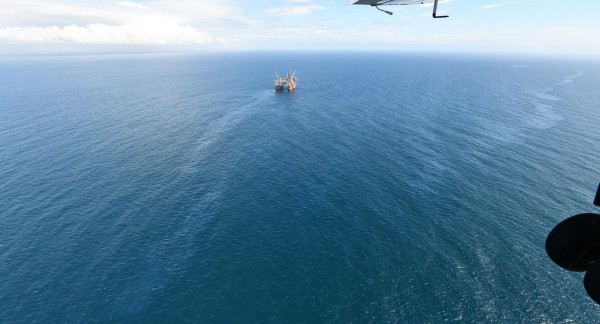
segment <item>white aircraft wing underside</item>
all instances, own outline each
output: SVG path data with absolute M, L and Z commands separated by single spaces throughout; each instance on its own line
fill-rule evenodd
M 355 1 L 350 1 L 353 3 L 351 4 L 360 5 L 374 5 L 372 6 L 379 5 L 415 5 L 419 4 L 430 3 L 434 1 L 435 0 L 380 0 L 359 0 Z

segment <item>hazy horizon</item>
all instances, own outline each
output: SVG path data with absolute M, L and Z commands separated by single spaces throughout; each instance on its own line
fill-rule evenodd
M 589 0 L 578 1 L 576 5 L 565 2 L 541 2 L 533 0 L 498 1 L 490 0 L 467 1 L 459 0 L 446 0 L 440 2 L 439 13 L 451 15 L 446 19 L 431 19 L 431 5 L 403 6 L 390 6 L 385 8 L 394 12 L 392 17 L 367 6 L 350 5 L 346 0 L 317 1 L 313 0 L 252 1 L 230 0 L 215 2 L 160 0 L 132 1 L 115 1 L 93 0 L 82 3 L 74 0 L 60 0 L 50 1 L 28 0 L 16 2 L 0 0 L 0 54 L 79 52 L 214 52 L 275 50 L 346 51 L 358 50 L 428 52 L 476 52 L 575 55 L 600 55 L 600 31 L 595 14 L 600 8 L 600 2 Z

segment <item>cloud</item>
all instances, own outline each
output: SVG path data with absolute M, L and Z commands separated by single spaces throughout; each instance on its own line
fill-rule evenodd
M 68 43 L 91 44 L 194 44 L 225 43 L 226 41 L 218 38 L 206 32 L 200 31 L 190 26 L 181 25 L 171 22 L 147 21 L 143 23 L 133 23 L 122 25 L 91 24 L 86 26 L 73 25 L 62 27 L 55 26 L 41 27 L 9 27 L 0 29 L 0 42 L 15 43 Z
M 117 4 L 122 6 L 134 8 L 143 9 L 148 9 L 148 7 L 138 3 L 129 1 L 119 1 L 121 2 L 117 2 Z
M 204 1 L 182 0 L 157 0 L 147 1 L 143 4 L 131 1 L 118 1 L 108 2 L 104 1 L 84 2 L 72 0 L 57 0 L 50 2 L 38 0 L 25 0 L 17 2 L 6 0 L 0 0 L 0 43 L 10 44 L 29 43 L 113 44 L 213 44 L 220 45 L 229 43 L 226 32 L 227 26 L 250 24 L 249 20 L 244 18 L 241 6 L 233 0 L 223 0 L 218 3 L 208 3 Z
M 478 8 L 478 10 L 485 10 L 497 8 L 509 5 L 515 4 L 517 2 L 515 1 L 510 1 L 506 2 L 498 3 L 487 5 L 485 5 Z
M 320 5 L 304 5 L 302 6 L 298 6 L 279 8 L 275 8 L 267 10 L 267 14 L 275 16 L 281 16 L 304 15 L 312 13 L 327 8 Z
M 0 8 L 0 15 L 13 15 L 17 13 L 16 10 L 12 9 Z

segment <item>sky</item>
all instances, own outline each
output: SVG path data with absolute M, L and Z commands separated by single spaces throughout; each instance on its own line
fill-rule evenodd
M 91 49 L 107 51 L 131 48 L 150 48 L 154 50 L 230 51 L 241 50 L 386 50 L 429 51 L 468 51 L 600 55 L 600 0 L 442 0 L 437 14 L 448 14 L 451 18 L 431 19 L 431 5 L 384 7 L 394 12 L 393 17 L 368 6 L 351 5 L 347 0 L 129 0 L 0 0 L 0 54 L 35 48 L 48 51 Z

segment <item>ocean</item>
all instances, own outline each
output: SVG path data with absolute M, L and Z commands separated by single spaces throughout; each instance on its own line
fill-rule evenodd
M 570 273 L 553 264 L 544 251 L 545 237 L 559 221 L 578 213 L 599 211 L 591 204 L 600 179 L 600 60 L 507 55 L 352 52 L 243 52 L 237 53 L 20 56 L 0 58 L 0 322 L 79 323 L 83 322 L 312 323 L 561 322 L 600 323 L 600 309 L 585 293 L 582 273 Z M 275 70 L 282 74 L 295 69 L 299 85 L 295 92 L 274 93 Z

